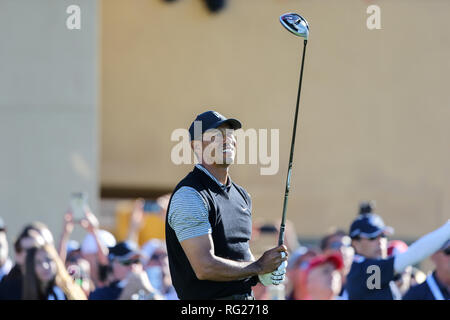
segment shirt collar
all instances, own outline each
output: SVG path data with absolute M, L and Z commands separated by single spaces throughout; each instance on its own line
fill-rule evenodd
M 228 175 L 228 181 L 227 185 L 225 185 L 218 181 L 206 168 L 199 164 L 196 164 L 195 167 L 207 174 L 222 190 L 225 190 L 230 187 L 231 183 L 231 179 Z

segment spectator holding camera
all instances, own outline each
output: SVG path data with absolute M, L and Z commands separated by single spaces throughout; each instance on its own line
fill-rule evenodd
M 108 285 L 109 281 L 107 277 L 108 275 L 108 267 L 109 263 L 108 258 L 108 248 L 114 247 L 116 244 L 116 239 L 110 232 L 100 229 L 98 220 L 94 214 L 90 211 L 85 211 L 85 218 L 80 221 L 80 225 L 88 232 L 81 244 L 81 254 L 83 258 L 89 262 L 91 272 L 90 276 L 96 288 Z
M 68 273 L 63 263 L 59 257 L 55 248 L 50 244 L 44 244 L 41 246 L 35 246 L 27 250 L 24 268 L 23 285 L 23 300 L 86 300 L 86 296 L 79 286 L 76 285 Z
M 108 248 L 113 247 L 116 243 L 115 237 L 109 232 L 99 228 L 99 222 L 87 203 L 87 195 L 83 193 L 73 193 L 69 209 L 64 216 L 63 229 L 59 247 L 59 256 L 65 263 L 67 254 L 67 249 L 71 235 L 74 229 L 75 225 L 79 224 L 87 233 L 81 244 L 80 249 L 81 257 L 89 262 L 90 275 L 89 276 L 95 287 L 101 287 L 108 284 L 107 274 L 108 272 Z

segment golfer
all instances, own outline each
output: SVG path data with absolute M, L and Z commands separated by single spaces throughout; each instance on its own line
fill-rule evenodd
M 192 148 L 199 162 L 194 168 L 175 188 L 170 199 L 166 221 L 166 241 L 172 282 L 180 299 L 205 299 L 254 300 L 251 288 L 260 280 L 264 285 L 279 284 L 284 278 L 288 253 L 284 245 L 268 250 L 256 261 L 252 254 L 249 245 L 252 227 L 252 207 L 250 195 L 241 187 L 231 180 L 228 170 L 235 157 L 236 139 L 233 131 L 242 127 L 237 119 L 228 119 L 214 111 L 207 111 L 197 116 L 189 129 Z

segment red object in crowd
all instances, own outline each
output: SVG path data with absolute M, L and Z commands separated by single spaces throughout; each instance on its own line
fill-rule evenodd
M 328 255 L 320 254 L 312 258 L 308 261 L 308 265 L 304 269 L 300 268 L 296 270 L 296 274 L 295 278 L 293 300 L 309 300 L 307 289 L 307 281 L 308 273 L 313 269 L 325 263 L 329 262 L 333 264 L 337 270 L 341 270 L 343 267 L 343 260 L 341 255 L 337 253 L 329 254 Z
M 336 253 L 332 253 L 334 254 L 324 255 L 319 255 L 315 257 L 310 261 L 308 266 L 306 270 L 306 274 L 307 273 L 314 268 L 320 265 L 325 263 L 330 262 L 334 265 L 337 270 L 339 270 L 343 268 L 343 260 L 341 255 Z
M 392 256 L 407 251 L 408 247 L 408 245 L 404 242 L 400 240 L 391 240 L 390 242 L 389 240 L 388 246 L 387 253 L 388 251 L 388 256 Z

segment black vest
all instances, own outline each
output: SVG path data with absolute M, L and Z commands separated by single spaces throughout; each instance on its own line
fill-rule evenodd
M 224 190 L 210 177 L 206 173 L 195 167 L 175 188 L 172 195 L 181 187 L 186 186 L 194 188 L 202 197 L 207 205 L 209 213 L 209 219 L 212 229 L 212 237 L 214 245 L 214 255 L 236 261 L 251 261 L 249 246 L 252 226 L 251 221 L 251 200 L 248 194 L 244 189 L 233 182 Z M 170 270 L 173 284 L 180 299 L 214 299 L 236 294 L 251 293 L 251 287 L 257 284 L 257 277 L 253 277 L 235 281 L 222 282 L 205 280 L 198 280 L 178 240 L 174 230 L 168 225 L 167 214 L 166 219 L 166 240 Z M 167 213 L 170 210 L 170 203 Z

